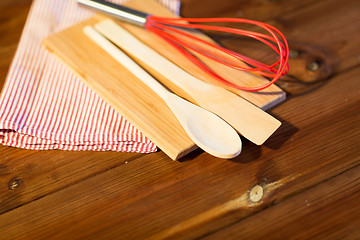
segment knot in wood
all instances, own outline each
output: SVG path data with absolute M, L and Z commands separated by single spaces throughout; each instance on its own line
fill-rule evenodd
M 259 185 L 255 185 L 250 191 L 249 196 L 249 200 L 254 203 L 258 203 L 262 198 L 264 193 L 264 191 L 263 187 Z
M 307 69 L 313 72 L 318 71 L 320 68 L 320 63 L 315 61 L 312 61 L 314 62 L 310 62 L 307 66 Z
M 16 177 L 15 177 L 11 179 L 8 184 L 8 188 L 11 190 L 13 190 L 19 187 L 22 182 L 21 179 L 20 179 Z

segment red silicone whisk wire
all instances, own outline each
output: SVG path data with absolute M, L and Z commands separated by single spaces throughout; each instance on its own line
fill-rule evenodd
M 283 75 L 287 73 L 288 69 L 289 48 L 286 40 L 284 36 L 279 30 L 272 26 L 264 23 L 246 19 L 224 18 L 169 18 L 149 16 L 145 25 L 148 30 L 153 32 L 168 42 L 195 64 L 204 71 L 223 83 L 234 88 L 246 91 L 259 91 L 268 87 L 274 83 Z M 279 56 L 279 60 L 272 64 L 268 65 L 235 52 L 223 47 L 210 43 L 192 35 L 173 27 L 218 31 L 236 34 L 252 38 L 257 40 L 268 46 L 276 52 Z M 186 49 L 192 50 L 228 67 L 243 71 L 253 72 L 272 79 L 264 85 L 253 87 L 248 87 L 240 86 L 230 82 L 219 75 L 196 57 Z M 210 22 L 225 22 L 246 23 L 258 26 L 266 30 L 269 35 L 256 32 L 224 27 L 196 24 L 193 23 L 207 23 Z M 224 54 L 238 60 L 245 62 L 248 66 L 238 64 L 234 61 L 229 62 L 229 59 L 224 59 Z M 211 53 L 206 50 L 204 46 L 212 47 L 215 51 Z M 216 51 L 219 51 L 223 54 L 218 54 Z M 178 36 L 173 36 L 174 32 Z

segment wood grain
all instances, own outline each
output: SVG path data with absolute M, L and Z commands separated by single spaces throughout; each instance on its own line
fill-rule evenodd
M 316 85 L 299 83 L 305 89 L 299 94 L 294 94 L 285 102 L 270 111 L 283 122 L 282 126 L 261 148 L 245 141 L 242 155 L 232 161 L 213 158 L 198 149 L 179 162 L 173 161 L 162 152 L 143 154 L 103 152 L 32 151 L 0 146 L 0 200 L 4 203 L 0 217 L 0 239 L 29 239 L 42 236 L 54 239 L 66 236 L 76 239 L 86 235 L 86 239 L 113 238 L 121 239 L 138 238 L 142 239 L 153 236 L 175 239 L 192 239 L 204 236 L 225 238 L 229 235 L 237 236 L 241 229 L 246 228 L 245 234 L 257 237 L 266 235 L 268 239 L 284 236 L 307 239 L 356 239 L 360 237 L 358 215 L 358 175 L 360 162 L 359 123 L 359 63 L 357 59 L 359 31 L 353 31 L 354 25 L 347 24 L 340 27 L 332 23 L 360 22 L 357 2 L 348 0 L 323 2 L 312 1 L 242 1 L 223 0 L 221 4 L 213 0 L 183 0 L 182 14 L 188 16 L 232 16 L 240 11 L 254 19 L 262 19 L 272 22 L 283 19 L 284 31 L 291 43 L 301 39 L 300 44 L 309 56 L 315 56 L 318 51 L 333 54 L 324 56 L 323 60 L 337 63 L 333 76 Z M 0 6 L 0 37 L 0 47 L 8 56 L 0 62 L 0 76 L 5 76 L 21 32 L 31 1 L 18 1 L 2 0 Z M 259 202 L 249 202 L 249 195 L 256 184 L 263 188 L 263 195 Z M 326 29 L 329 35 L 334 34 L 335 38 L 321 39 L 315 29 Z M 243 50 L 249 52 L 254 49 L 245 45 Z M 237 49 L 236 43 L 229 40 L 228 44 Z M 309 58 L 304 58 L 303 66 L 307 66 Z M 304 69 L 304 76 L 308 78 L 309 71 Z M 296 68 L 297 62 L 293 62 L 291 67 Z M 254 195 L 259 196 L 261 190 Z
M 301 129 L 307 129 L 308 134 L 312 128 L 322 132 L 323 136 L 315 141 L 308 141 L 316 137 L 317 133 L 305 135 L 299 131 L 281 148 L 283 159 L 277 151 L 268 148 L 262 149 L 261 159 L 257 154 L 258 149 L 250 145 L 245 146 L 245 155 L 239 156 L 234 162 L 212 158 L 205 154 L 194 155 L 190 161 L 176 162 L 150 154 L 78 183 L 0 216 L 0 222 L 7 220 L 8 224 L 0 227 L 6 234 L 21 238 L 29 237 L 38 238 L 51 236 L 59 238 L 71 237 L 76 239 L 83 238 L 97 238 L 101 236 L 120 239 L 154 237 L 154 238 L 191 239 L 198 237 L 234 222 L 305 189 L 353 167 L 359 164 L 360 159 L 357 153 L 359 149 L 359 140 L 353 143 L 352 151 L 345 155 L 342 149 L 347 148 L 347 143 L 358 135 L 353 130 L 347 119 L 351 119 L 352 111 L 339 111 L 343 106 L 338 100 L 342 97 L 341 92 L 348 91 L 357 84 L 358 69 L 344 76 L 353 84 L 344 85 L 340 91 L 335 87 L 342 78 L 337 78 L 313 95 L 317 96 L 317 101 L 325 102 L 329 93 L 335 98 L 322 107 L 327 108 L 332 105 L 331 120 L 340 124 L 336 130 L 331 124 L 313 123 L 309 127 L 303 119 L 298 119 L 293 123 Z M 265 194 L 259 203 L 248 202 L 248 193 L 255 184 L 262 185 Z M 342 142 L 327 148 L 321 146 L 324 141 L 336 137 L 342 139 Z M 298 98 L 288 103 L 295 107 L 312 107 Z M 330 116 L 317 114 L 318 110 L 314 108 L 311 118 L 324 119 Z M 283 108 L 282 116 L 290 116 L 294 113 Z M 349 97 L 349 103 L 358 98 L 355 93 Z M 294 155 L 297 146 L 302 146 L 300 154 Z M 313 161 L 303 161 L 303 159 L 313 159 Z M 59 232 L 55 229 L 66 229 Z M 134 231 L 140 227 L 142 231 Z M 55 209 L 59 209 L 60 215 Z
M 75 26 L 53 35 L 44 40 L 45 45 L 66 64 L 94 91 L 103 99 L 137 128 L 171 158 L 175 160 L 183 156 L 196 148 L 195 144 L 192 142 L 164 101 L 122 65 L 119 63 L 83 33 L 83 28 L 88 25 L 92 25 L 103 18 L 95 18 L 83 22 Z M 92 49 L 91 53 L 88 49 Z
M 359 24 L 351 24 L 358 20 L 360 8 L 357 0 L 345 0 L 341 4 L 336 0 L 321 2 L 292 0 L 288 1 L 276 0 L 278 1 L 264 1 L 261 3 L 257 1 L 240 1 L 236 4 L 232 5 L 231 0 L 225 0 L 223 7 L 232 6 L 232 9 L 228 8 L 222 16 L 233 17 L 240 17 L 264 21 L 280 29 L 289 41 L 290 48 L 294 53 L 292 59 L 290 59 L 290 70 L 291 82 L 287 77 L 277 84 L 288 93 L 297 94 L 301 94 L 319 86 L 317 81 L 328 79 L 331 75 L 342 72 L 359 65 L 360 46 L 356 43 L 360 42 L 360 37 L 358 33 L 360 30 Z M 241 38 L 231 38 L 224 36 L 212 36 L 223 45 L 232 47 L 236 50 L 253 57 L 267 61 L 274 58 L 274 54 L 270 51 L 250 41 L 247 41 Z M 198 16 L 203 10 L 197 5 L 203 5 L 200 2 L 188 8 L 186 3 L 192 0 L 185 0 L 183 6 L 183 15 Z M 315 63 L 318 67 L 313 70 L 310 66 Z M 207 0 L 208 4 L 212 4 L 213 0 Z M 310 85 L 309 78 L 314 83 Z
M 100 152 L 94 152 L 84 159 L 84 152 L 56 151 L 58 150 L 44 151 L 35 151 L 14 149 L 10 147 L 0 146 L 1 157 L 0 170 L 0 214 L 9 211 L 30 202 L 67 187 L 88 178 L 109 170 L 117 166 L 129 163 L 143 154 L 132 153 Z
M 160 98 L 131 73 L 110 57 L 107 53 L 86 37 L 82 30 L 87 25 L 94 25 L 102 20 L 101 15 L 50 36 L 44 40 L 45 46 L 72 68 L 89 87 L 143 133 L 163 151 L 175 160 L 181 157 L 196 148 L 170 110 Z M 230 94 L 222 89 L 213 87 L 219 91 L 198 92 L 191 94 L 175 84 L 169 84 L 170 79 L 152 67 L 151 68 L 147 62 L 143 64 L 149 72 L 160 78 L 174 92 L 186 93 L 184 97 L 217 114 L 228 122 L 245 137 L 259 145 L 269 138 L 280 125 L 280 122 L 241 98 L 234 94 Z M 196 73 L 200 71 L 186 59 L 174 51 L 170 45 L 152 34 L 142 29 L 127 27 L 133 33 L 175 63 L 191 73 Z M 285 99 L 285 93 L 274 85 L 261 93 L 251 93 L 247 99 L 263 108 L 267 108 Z M 154 1 L 148 1 L 144 4 L 138 0 L 133 0 L 130 4 L 140 10 L 154 12 L 161 15 L 171 15 L 167 10 Z M 218 66 L 219 71 L 227 73 L 229 78 L 240 79 L 257 84 L 263 84 L 266 80 L 257 76 L 239 71 L 234 72 Z M 209 95 L 213 95 L 211 101 L 206 101 Z M 145 62 L 137 56 L 136 57 L 140 63 Z M 242 96 L 247 94 L 240 91 Z M 205 79 L 203 74 L 200 79 Z M 246 117 L 242 117 L 244 113 Z
M 308 189 L 300 194 L 292 197 L 275 206 L 249 217 L 238 223 L 221 230 L 202 239 L 245 239 L 329 239 L 356 239 L 360 234 L 360 205 L 356 203 L 360 196 L 359 186 L 360 184 L 360 165 L 327 181 Z
M 0 30 L 1 34 L 0 55 L 1 55 L 0 62 L 0 85 L 3 86 L 4 82 L 9 66 L 15 52 L 19 39 L 21 35 L 25 20 L 26 20 L 29 9 L 28 10 L 31 0 L 22 0 L 15 3 L 10 1 L 1 1 L 0 6 L 1 9 L 6 9 L 0 16 Z

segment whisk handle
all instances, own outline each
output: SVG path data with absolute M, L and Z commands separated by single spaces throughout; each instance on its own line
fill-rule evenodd
M 90 7 L 101 12 L 111 15 L 114 17 L 127 22 L 133 24 L 143 27 L 145 26 L 146 20 L 149 15 L 149 14 L 139 11 L 120 5 L 105 1 L 101 0 L 77 0 L 77 2 L 85 6 Z

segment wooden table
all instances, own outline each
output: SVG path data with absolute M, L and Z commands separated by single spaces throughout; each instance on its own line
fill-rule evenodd
M 290 74 L 278 83 L 288 94 L 288 100 L 268 111 L 283 122 L 282 127 L 261 147 L 248 142 L 244 143 L 242 155 L 232 160 L 218 159 L 198 150 L 178 161 L 172 161 L 162 152 L 146 154 L 103 152 L 33 151 L 0 146 L 0 239 L 193 239 L 197 238 L 212 239 L 360 239 L 360 105 L 360 5 L 358 0 L 335 0 L 323 1 L 307 0 L 269 1 L 222 0 L 220 5 L 218 0 L 182 0 L 182 15 L 195 17 L 214 16 L 241 17 L 265 21 L 279 28 L 288 38 L 291 47 Z M 0 4 L 0 80 L 2 85 L 17 45 L 32 0 L 2 0 Z M 267 54 L 256 50 L 248 40 L 238 45 L 239 40 L 213 36 L 218 42 L 266 60 Z

